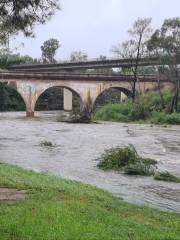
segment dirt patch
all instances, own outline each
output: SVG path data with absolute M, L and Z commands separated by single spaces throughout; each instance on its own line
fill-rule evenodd
M 25 195 L 26 191 L 18 191 L 17 189 L 1 188 L 0 189 L 0 203 L 2 202 L 6 202 L 10 203 L 18 201 L 23 200 L 25 199 Z

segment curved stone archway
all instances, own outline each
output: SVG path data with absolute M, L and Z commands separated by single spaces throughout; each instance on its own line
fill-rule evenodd
M 56 110 L 73 111 L 78 111 L 73 108 L 75 108 L 75 105 L 78 105 L 77 108 L 80 108 L 77 110 L 80 111 L 82 107 L 82 105 L 83 105 L 81 96 L 73 89 L 69 87 L 60 85 L 59 84 L 57 85 L 51 86 L 49 87 L 48 85 L 44 91 L 40 92 L 38 97 L 36 97 L 36 101 L 34 105 L 34 112 L 37 111 L 37 104 L 40 99 L 43 95 L 44 94 L 49 92 L 47 91 L 52 91 L 54 89 L 63 91 L 62 92 L 61 96 L 63 99 L 63 101 L 61 103 L 63 107 L 61 108 L 63 109 L 53 109 Z M 74 103 L 74 99 L 76 102 L 76 104 L 75 104 Z M 78 101 L 78 104 L 77 103 Z
M 122 101 L 124 98 L 125 95 L 127 98 L 131 98 L 132 97 L 132 93 L 129 89 L 121 87 L 114 86 L 110 86 L 110 87 L 105 89 L 98 95 L 97 96 L 93 104 L 93 111 L 97 106 L 101 106 L 108 103 L 122 102 Z M 112 100 L 111 96 L 112 94 L 114 98 L 117 98 Z M 112 91 L 115 90 L 114 92 Z M 122 94 L 123 92 L 123 96 Z

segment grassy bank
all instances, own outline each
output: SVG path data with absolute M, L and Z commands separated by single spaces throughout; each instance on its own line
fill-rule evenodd
M 163 106 L 162 106 L 160 97 L 158 92 L 149 92 L 143 95 L 139 96 L 136 102 L 134 103 L 133 104 L 131 100 L 128 100 L 122 103 L 110 104 L 108 104 L 104 106 L 95 112 L 94 119 L 97 120 L 105 121 L 126 122 L 141 122 L 157 124 L 180 124 L 180 112 L 178 113 L 174 113 L 170 114 L 168 113 L 169 111 L 172 99 L 172 95 L 170 92 L 166 91 L 164 94 L 164 102 Z M 180 107 L 179 105 L 179 109 L 180 111 Z
M 101 239 L 106 240 L 114 239 L 121 240 L 163 240 L 167 239 L 175 240 L 180 239 L 180 215 L 173 213 L 167 213 L 143 207 L 139 207 L 125 203 L 108 193 L 91 186 L 72 181 L 68 181 L 61 178 L 45 175 L 47 174 L 39 174 L 16 167 L 3 164 L 0 164 L 0 187 L 5 187 L 23 189 L 28 191 L 26 200 L 14 203 L 0 203 L 0 239 L 5 240 L 28 240 L 32 239 L 43 240 L 56 240 L 54 239 L 63 240 L 89 239 L 97 240 Z

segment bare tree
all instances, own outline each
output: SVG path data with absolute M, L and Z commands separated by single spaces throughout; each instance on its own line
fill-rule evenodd
M 146 55 L 147 51 L 146 43 L 152 31 L 152 29 L 150 25 L 151 23 L 151 18 L 143 18 L 145 19 L 138 18 L 134 23 L 132 28 L 128 32 L 131 38 L 131 39 L 117 46 L 113 47 L 112 52 L 116 54 L 116 56 L 118 55 L 123 58 L 128 58 L 132 59 L 133 62 L 135 62 L 135 66 L 131 69 L 132 72 L 134 77 L 132 89 L 132 95 L 133 101 L 135 101 L 136 93 L 136 85 L 138 78 L 138 74 L 139 62 L 142 57 Z

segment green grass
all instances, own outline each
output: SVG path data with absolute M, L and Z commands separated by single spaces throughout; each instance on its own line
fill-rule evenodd
M 0 164 L 0 186 L 5 187 L 22 189 L 26 189 L 28 193 L 25 201 L 22 201 L 11 204 L 5 203 L 0 203 L 0 239 L 5 240 L 89 240 L 114 240 L 131 240 L 176 240 L 180 239 L 180 214 L 163 212 L 148 208 L 135 206 L 124 202 L 114 197 L 109 193 L 91 186 L 72 181 L 68 181 L 61 178 L 32 172 L 17 167 L 4 164 Z
M 178 177 L 166 171 L 167 172 L 157 172 L 154 176 L 154 178 L 155 180 L 166 181 L 180 183 L 180 177 Z

